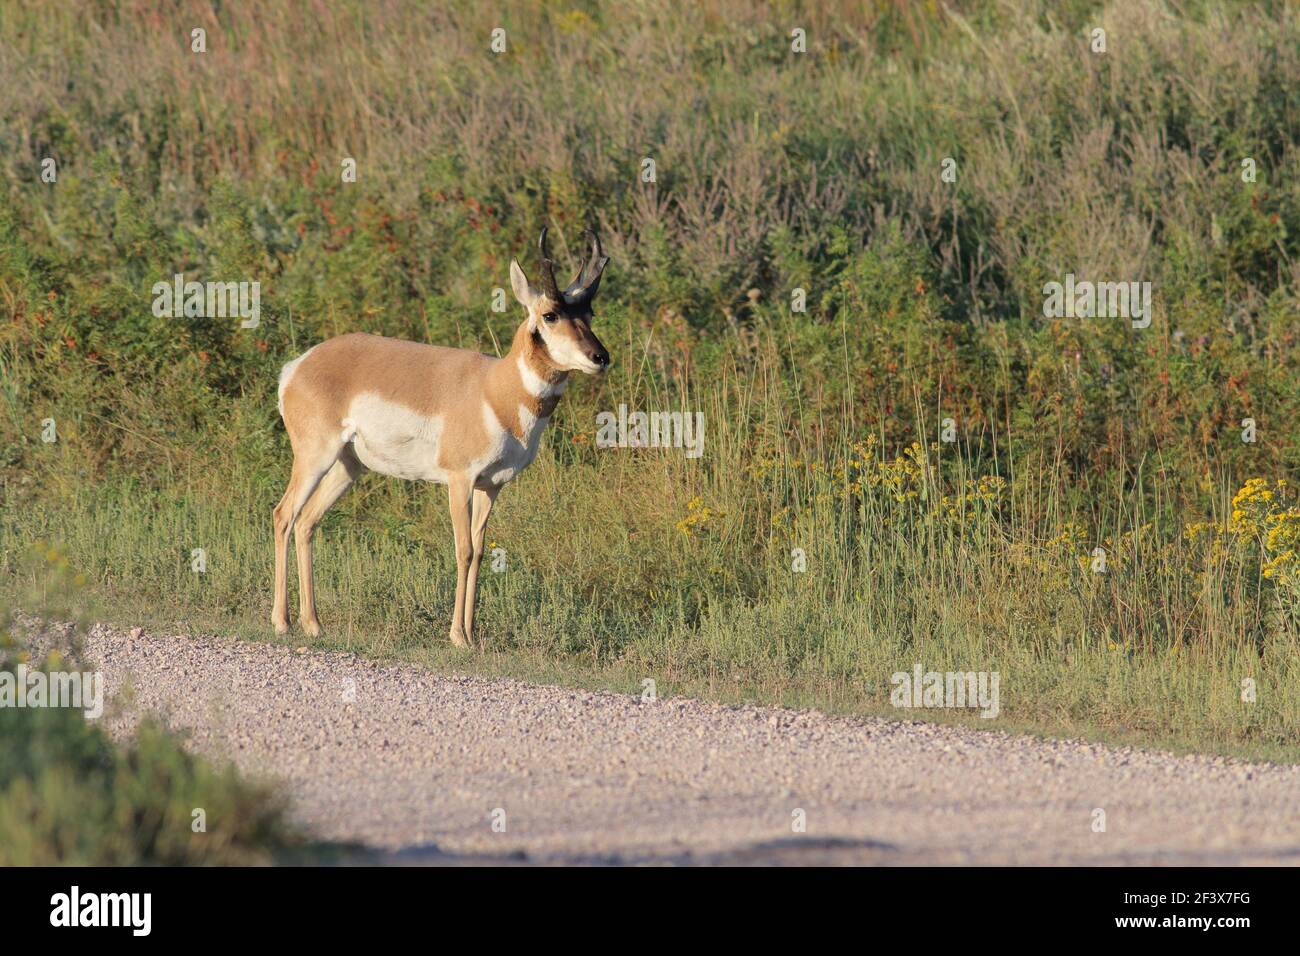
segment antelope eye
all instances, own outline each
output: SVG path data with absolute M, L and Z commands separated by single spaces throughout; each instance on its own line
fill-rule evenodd
M 548 312 L 543 315 L 543 320 L 549 324 L 556 322 L 558 317 L 556 313 L 552 312 Z

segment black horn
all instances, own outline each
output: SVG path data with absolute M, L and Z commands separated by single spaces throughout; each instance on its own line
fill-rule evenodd
M 544 294 L 557 304 L 562 304 L 565 300 L 558 287 L 554 273 L 554 266 L 548 252 L 546 243 L 548 228 L 543 226 L 539 240 L 539 251 L 541 263 L 540 271 Z
M 598 288 L 602 272 L 609 260 L 603 253 L 598 235 L 592 230 L 587 233 L 591 244 L 591 254 L 579 273 L 565 290 L 566 298 L 572 301 L 588 301 L 594 297 Z

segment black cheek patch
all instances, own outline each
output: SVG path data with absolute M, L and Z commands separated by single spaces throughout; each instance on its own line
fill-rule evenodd
M 538 328 L 534 328 L 531 334 L 533 343 L 549 356 L 549 351 L 546 346 L 545 342 Z

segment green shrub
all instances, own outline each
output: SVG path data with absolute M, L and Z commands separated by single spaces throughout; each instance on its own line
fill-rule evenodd
M 181 739 L 152 717 L 143 718 L 127 741 L 115 742 L 77 706 L 0 706 L 0 866 L 85 865 L 175 865 L 271 863 L 280 855 L 303 847 L 303 837 L 287 820 L 286 796 L 273 787 L 244 779 L 232 765 L 218 766 L 186 750 Z M 80 598 L 81 577 L 70 569 L 66 555 L 48 546 L 36 558 L 41 586 L 25 595 L 26 609 L 66 616 Z M 36 661 L 14 635 L 22 632 L 0 603 L 0 675 L 17 682 L 20 664 L 28 671 L 88 670 L 53 650 Z

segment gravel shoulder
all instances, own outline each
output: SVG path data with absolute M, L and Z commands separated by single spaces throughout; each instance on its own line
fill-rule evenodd
M 1244 763 L 1220 757 L 1184 756 L 901 721 L 828 717 L 821 713 L 587 692 L 507 680 L 433 673 L 419 667 L 236 640 L 134 633 L 98 624 L 86 634 L 83 656 L 103 672 L 110 697 L 131 687 L 133 711 L 108 718 L 114 733 L 127 733 L 139 711 L 162 712 L 173 727 L 189 729 L 194 748 L 285 783 L 294 797 L 296 818 L 321 838 L 367 844 L 393 863 L 456 862 L 977 864 L 1288 864 L 1300 862 L 1300 767 Z M 1099 809 L 1105 813 L 1105 832 L 1093 830 Z M 801 810 L 807 831 L 793 829 Z

